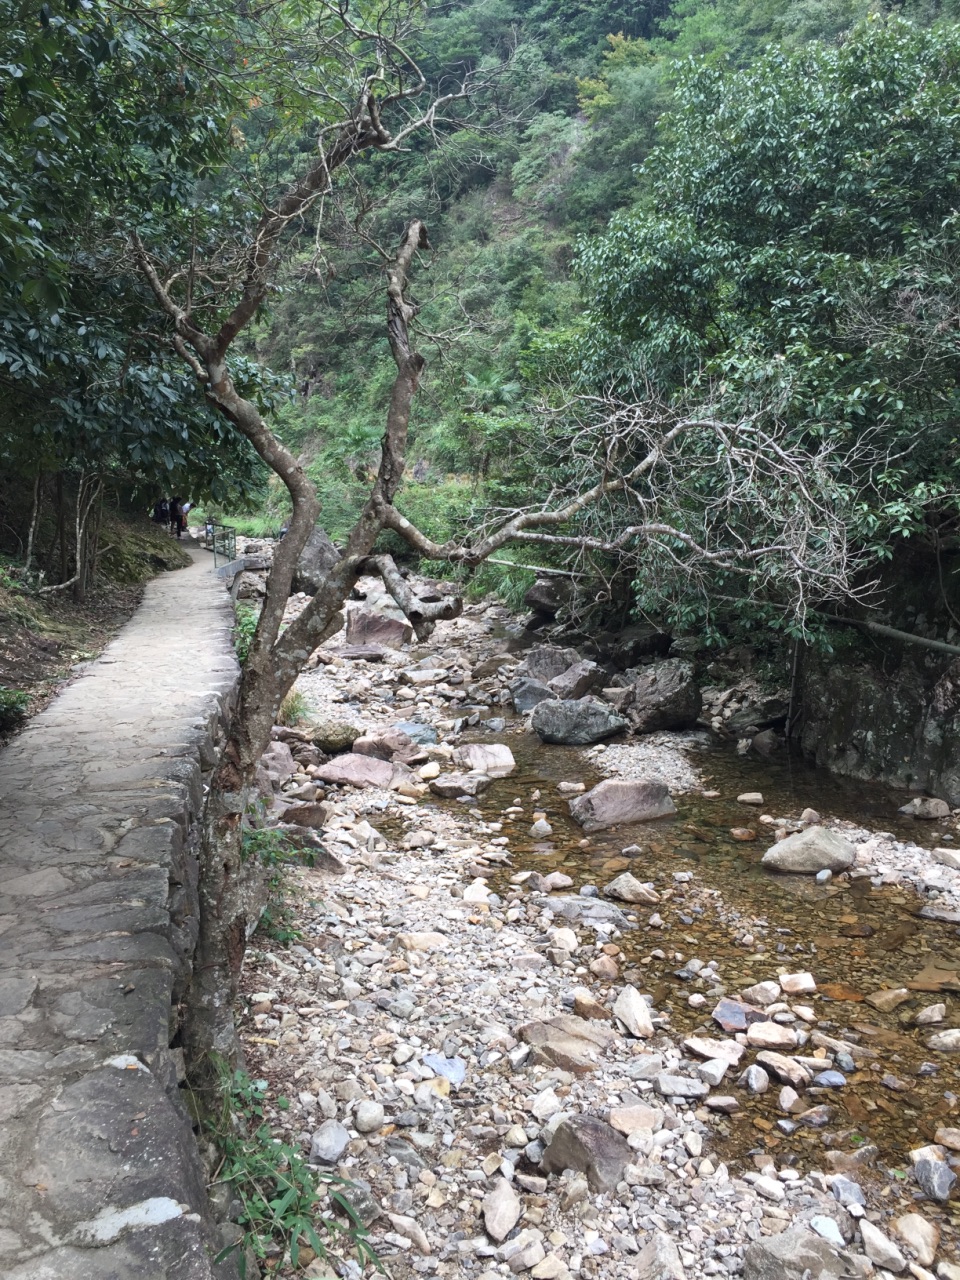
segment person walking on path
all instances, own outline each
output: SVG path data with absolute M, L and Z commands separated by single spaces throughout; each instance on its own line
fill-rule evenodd
M 183 514 L 182 502 L 179 497 L 175 497 L 170 500 L 170 522 L 171 534 L 175 534 L 178 539 L 182 538 L 183 522 Z
M 161 498 L 154 505 L 152 517 L 153 521 L 159 525 L 167 525 L 170 519 L 169 510 L 169 500 L 165 498 Z

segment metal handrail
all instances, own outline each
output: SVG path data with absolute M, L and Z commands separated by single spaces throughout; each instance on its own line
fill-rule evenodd
M 226 564 L 237 559 L 236 552 L 236 528 L 211 520 L 206 520 L 204 527 L 204 540 L 208 549 L 212 549 L 214 557 L 214 568 L 218 563 L 218 555 Z

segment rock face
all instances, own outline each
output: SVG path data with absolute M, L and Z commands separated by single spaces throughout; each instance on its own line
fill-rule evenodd
M 839 835 L 822 827 L 814 826 L 790 835 L 769 848 L 763 856 L 762 864 L 772 870 L 805 874 L 816 874 L 825 869 L 834 872 L 846 870 L 853 864 L 855 853 L 854 847 Z
M 613 1191 L 621 1179 L 625 1166 L 631 1162 L 633 1153 L 624 1138 L 609 1125 L 596 1117 L 576 1114 L 561 1122 L 543 1156 L 540 1166 L 547 1172 L 559 1173 L 568 1168 L 584 1173 L 592 1190 L 598 1194 Z
M 291 588 L 293 592 L 304 592 L 311 595 L 315 594 L 331 569 L 337 564 L 342 556 L 323 529 L 317 526 L 310 535 L 298 561 Z
M 520 714 L 533 710 L 541 701 L 556 699 L 557 695 L 545 684 L 531 677 L 522 676 L 511 683 L 510 689 L 515 710 Z
M 792 1227 L 778 1235 L 763 1238 L 748 1245 L 744 1255 L 743 1280 L 801 1280 L 810 1276 L 822 1280 L 847 1274 L 844 1263 L 826 1240 L 804 1227 Z
M 665 729 L 682 729 L 695 726 L 700 714 L 702 703 L 700 691 L 694 679 L 693 667 L 689 662 L 679 659 L 670 659 L 640 670 L 633 684 L 633 698 L 629 713 L 630 720 L 638 732 L 649 732 Z
M 628 723 L 607 705 L 590 697 L 578 700 L 541 701 L 534 709 L 531 720 L 532 728 L 544 742 L 563 745 L 585 745 L 597 742 L 626 728 Z
M 657 781 L 606 779 L 588 792 L 576 797 L 569 802 L 571 814 L 587 833 L 597 831 L 622 823 L 648 821 L 673 815 L 677 812 L 665 784 Z

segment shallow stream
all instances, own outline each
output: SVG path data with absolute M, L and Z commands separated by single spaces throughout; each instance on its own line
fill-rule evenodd
M 677 817 L 615 829 L 586 838 L 569 816 L 567 800 L 556 788 L 561 779 L 594 784 L 601 776 L 580 749 L 546 746 L 526 733 L 505 736 L 519 765 L 513 776 L 496 782 L 476 803 L 487 822 L 501 822 L 510 842 L 511 864 L 488 878 L 501 895 L 511 891 L 510 876 L 521 870 L 564 870 L 574 879 L 574 893 L 584 884 L 603 886 L 624 868 L 653 883 L 664 898 L 657 907 L 635 907 L 641 926 L 619 938 L 621 977 L 653 995 L 655 1010 L 668 1014 L 673 1032 L 723 1034 L 709 1016 L 717 995 L 693 1009 L 687 997 L 710 988 L 684 969 L 687 960 L 717 961 L 721 981 L 730 994 L 779 972 L 812 971 L 818 985 L 816 1029 L 876 1051 L 875 1060 L 848 1073 L 845 1088 L 807 1090 L 808 1105 L 827 1104 L 825 1125 L 781 1132 L 776 1083 L 758 1099 L 737 1088 L 740 1112 L 719 1119 L 726 1159 L 774 1152 L 778 1163 L 823 1168 L 825 1148 L 851 1152 L 871 1143 L 879 1147 L 879 1163 L 889 1169 L 907 1170 L 910 1149 L 931 1141 L 938 1125 L 960 1126 L 960 1064 L 949 1055 L 928 1050 L 922 1040 L 936 1027 L 917 1028 L 912 1021 L 921 1008 L 942 1001 L 948 1008 L 944 1026 L 960 1026 L 960 927 L 918 918 L 922 901 L 910 886 L 873 886 L 866 876 L 817 885 L 812 877 L 775 875 L 760 868 L 760 858 L 774 838 L 772 828 L 756 822 L 761 813 L 794 819 L 809 805 L 826 818 L 843 819 L 929 847 L 942 842 L 945 827 L 898 816 L 902 795 L 881 787 L 837 778 L 791 758 L 762 761 L 701 742 L 692 746 L 706 788 L 721 793 L 715 800 L 694 794 L 676 796 Z M 863 999 L 883 988 L 898 988 L 915 986 L 894 1012 L 878 1012 Z M 555 833 L 549 840 L 534 840 L 528 833 L 535 811 L 544 811 Z M 763 792 L 763 809 L 749 809 L 735 798 L 746 790 Z M 756 841 L 734 840 L 731 828 L 754 828 Z M 960 1226 L 960 1201 L 944 1211 Z M 693 871 L 691 882 L 675 883 L 674 872 Z M 664 919 L 661 929 L 646 924 L 654 910 Z M 505 817 L 503 810 L 517 803 L 524 813 Z M 623 855 L 632 844 L 641 851 Z

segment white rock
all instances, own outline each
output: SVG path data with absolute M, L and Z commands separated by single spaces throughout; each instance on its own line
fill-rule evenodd
M 916 1016 L 915 1021 L 917 1025 L 935 1025 L 945 1020 L 946 1012 L 946 1006 L 944 1002 L 924 1007 Z
M 943 1052 L 955 1052 L 960 1051 L 960 1028 L 954 1028 L 935 1033 L 926 1039 L 925 1043 L 927 1047 L 933 1050 Z
M 933 1264 L 940 1239 L 940 1228 L 917 1213 L 910 1213 L 895 1219 L 892 1224 L 895 1231 L 916 1254 L 918 1262 L 923 1266 L 929 1266 Z
M 779 983 L 783 991 L 789 995 L 811 994 L 816 991 L 816 983 L 812 975 L 807 972 L 792 974 L 780 974 Z
M 649 1008 L 636 988 L 628 985 L 621 990 L 613 1007 L 614 1016 L 623 1024 L 629 1034 L 638 1038 L 648 1038 L 654 1034 L 654 1029 Z
M 361 1133 L 370 1133 L 379 1130 L 383 1125 L 385 1117 L 384 1107 L 378 1102 L 367 1100 L 359 1103 L 354 1113 L 353 1120 L 355 1128 Z
M 463 890 L 463 901 L 472 904 L 484 904 L 488 903 L 490 892 L 483 878 L 477 878 Z
M 907 1264 L 898 1247 L 874 1225 L 864 1218 L 859 1221 L 859 1228 L 865 1252 L 868 1258 L 877 1266 L 896 1273 L 904 1270 Z
M 522 1208 L 521 1202 L 511 1184 L 503 1177 L 497 1177 L 493 1189 L 483 1198 L 482 1211 L 487 1234 L 497 1243 L 502 1242 L 513 1228 L 519 1219 Z

